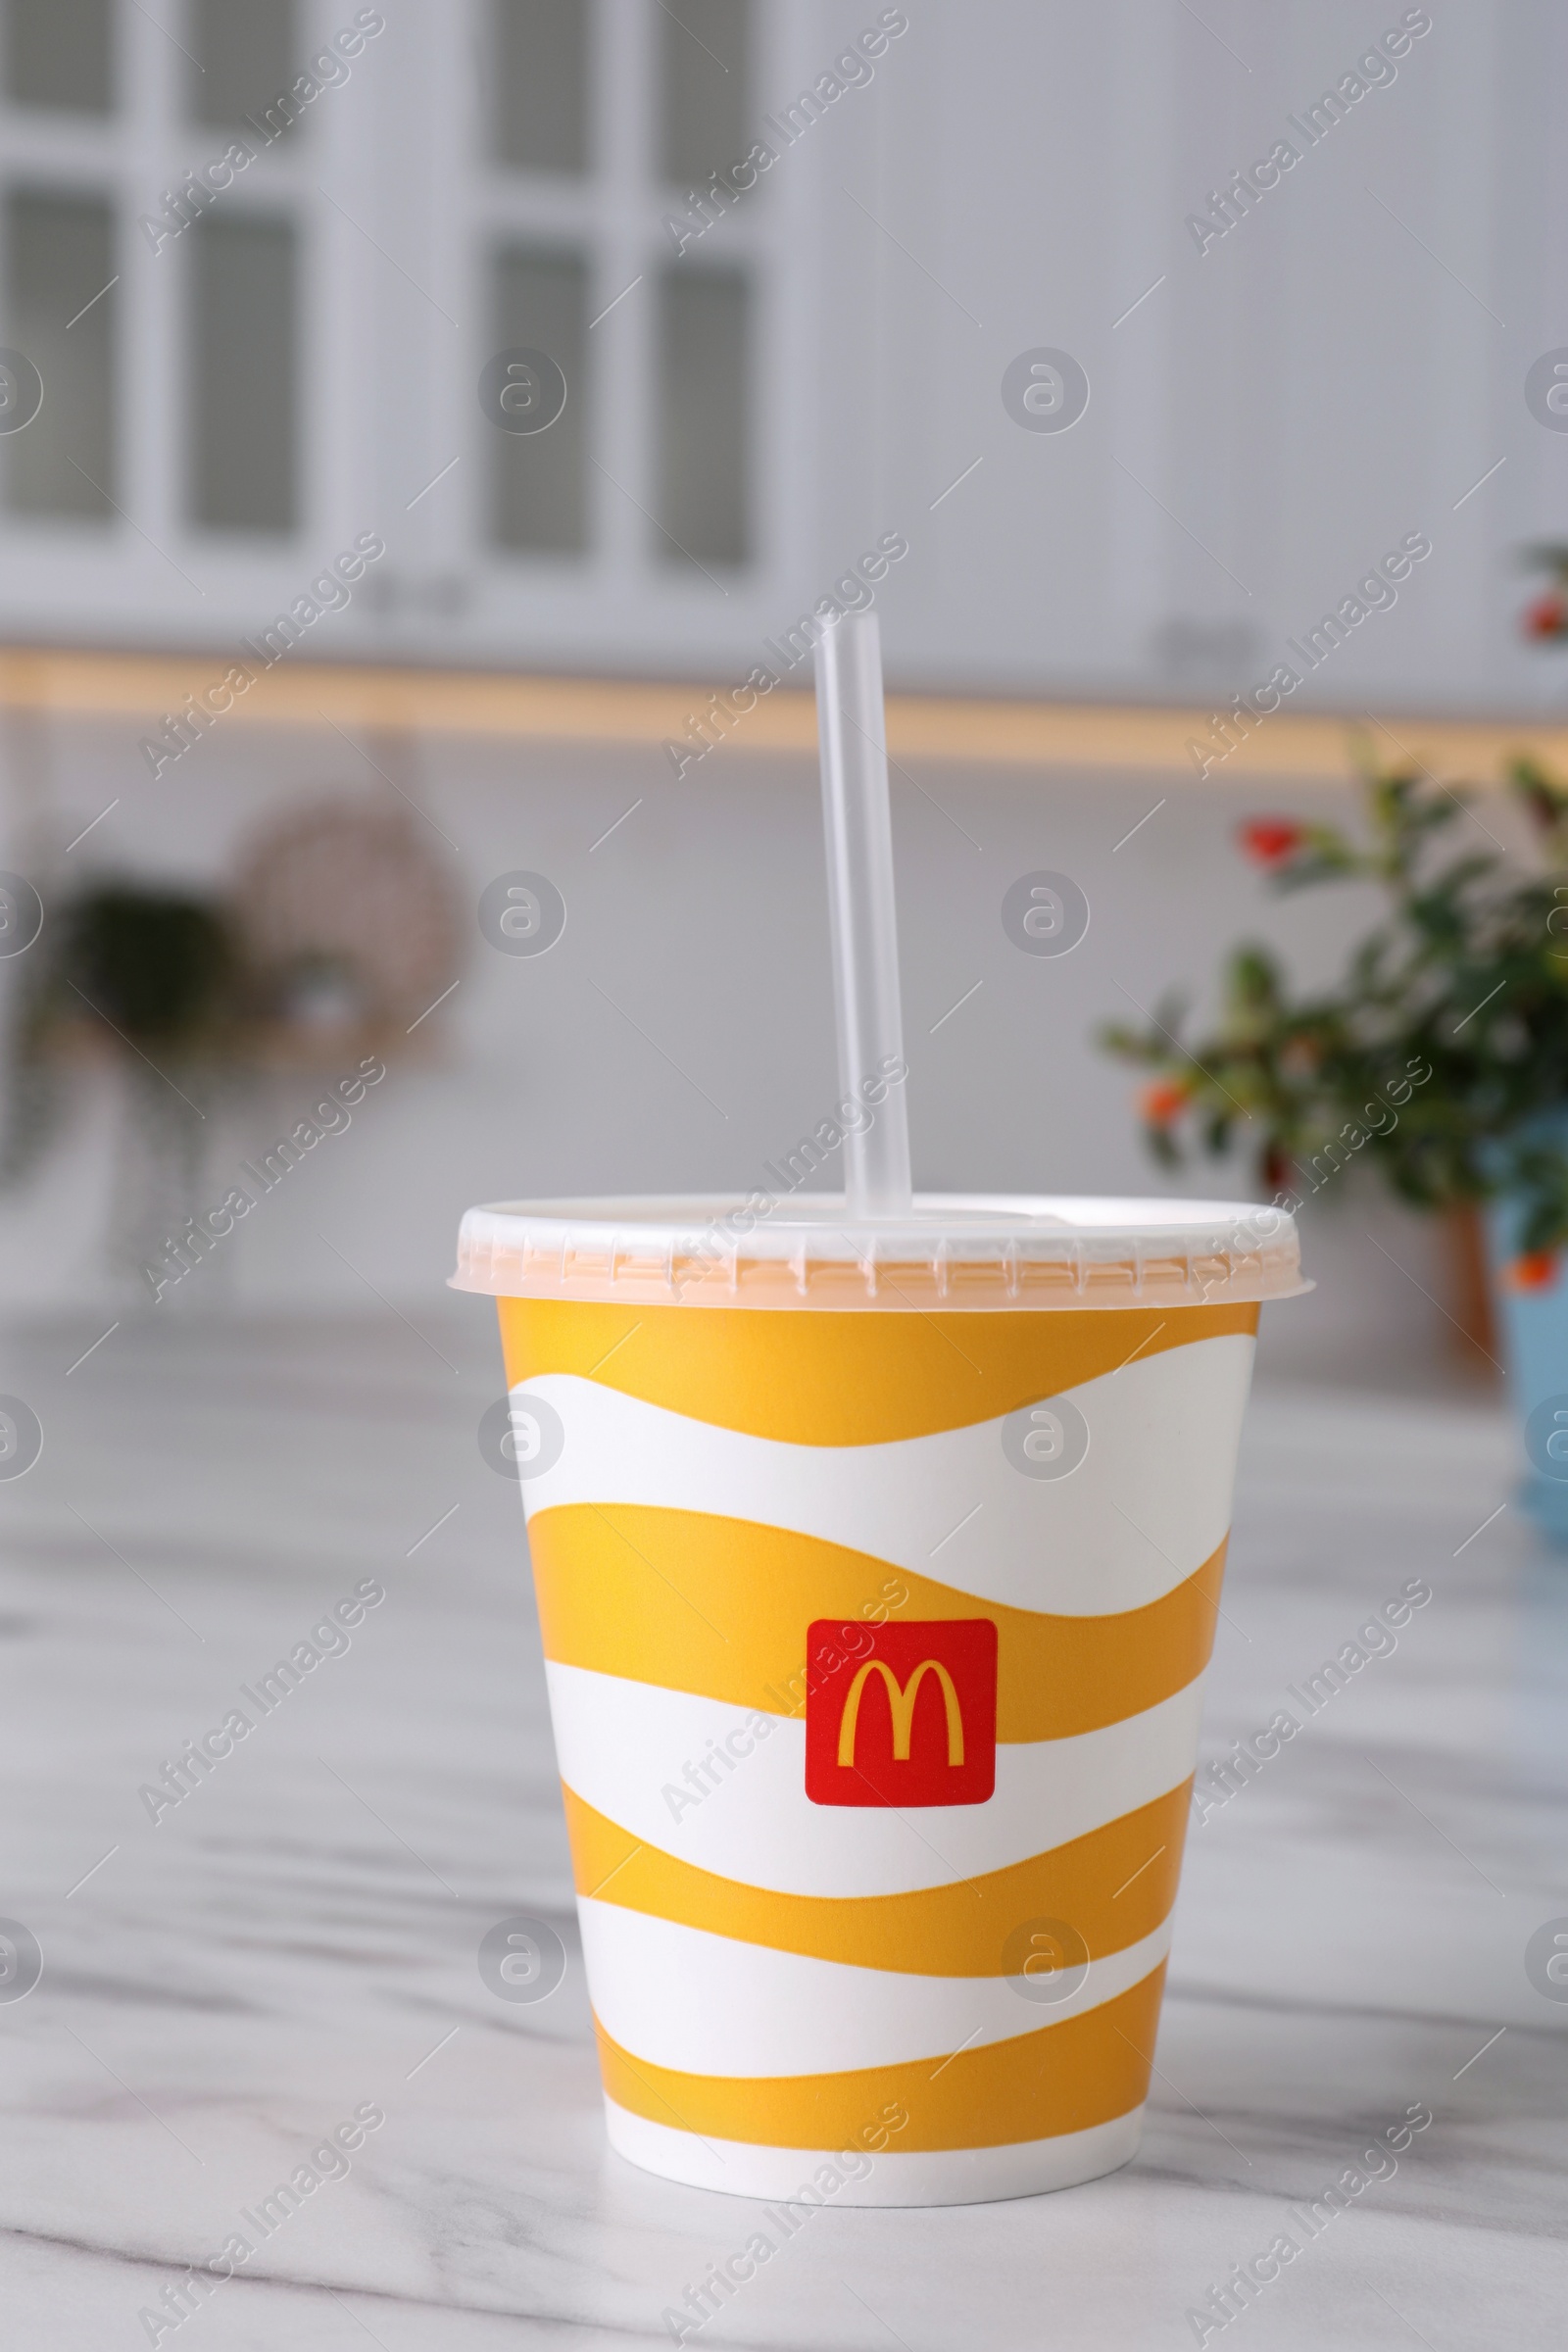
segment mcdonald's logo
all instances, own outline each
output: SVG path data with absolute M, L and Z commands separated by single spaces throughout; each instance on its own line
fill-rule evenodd
M 872 1658 L 858 1668 L 842 1714 L 837 1761 L 840 1767 L 853 1766 L 861 1693 L 867 1678 L 877 1674 L 885 1683 L 892 1714 L 894 1761 L 909 1761 L 912 1734 L 912 1716 L 919 1688 L 927 1673 L 937 1676 L 945 1699 L 949 1769 L 961 1768 L 964 1758 L 962 1716 L 953 1679 L 946 1665 L 932 1658 L 923 1659 L 903 1688 L 884 1658 Z
M 812 1802 L 837 1805 L 931 1806 L 986 1802 L 995 1788 L 997 1628 L 989 1618 L 878 1625 L 819 1619 L 808 1631 L 806 1790 Z

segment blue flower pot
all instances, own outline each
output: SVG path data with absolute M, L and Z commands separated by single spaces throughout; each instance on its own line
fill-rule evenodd
M 1558 1253 L 1551 1279 L 1540 1288 L 1520 1289 L 1507 1279 L 1507 1270 L 1519 1256 L 1522 1214 L 1517 1204 L 1506 1198 L 1494 1203 L 1486 1220 L 1489 1255 L 1516 1419 L 1521 1423 L 1528 1467 L 1519 1497 L 1521 1506 L 1554 1543 L 1568 1547 L 1568 1251 Z M 1550 1122 L 1554 1137 L 1568 1144 L 1568 1116 Z

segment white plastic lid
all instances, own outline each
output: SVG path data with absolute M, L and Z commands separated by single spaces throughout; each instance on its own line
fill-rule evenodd
M 793 1195 L 780 1201 L 760 1191 L 747 1196 L 644 1197 L 507 1202 L 472 1208 L 463 1217 L 453 1288 L 494 1296 L 651 1304 L 685 1303 L 789 1309 L 1072 1309 L 1256 1302 L 1305 1292 L 1294 1218 L 1276 1206 L 1220 1201 L 916 1194 L 910 1214 L 858 1225 L 847 1221 L 842 1195 Z

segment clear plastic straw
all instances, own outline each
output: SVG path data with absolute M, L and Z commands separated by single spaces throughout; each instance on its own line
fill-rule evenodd
M 871 1108 L 871 1123 L 845 1143 L 847 1210 L 852 1221 L 907 1214 L 912 1201 L 904 1056 L 879 625 L 874 612 L 849 613 L 828 628 L 815 647 L 816 695 L 840 1077 L 843 1096 Z M 870 1100 L 895 1069 L 901 1073 L 877 1103 Z

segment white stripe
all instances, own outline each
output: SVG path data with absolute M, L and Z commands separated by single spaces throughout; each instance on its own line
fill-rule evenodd
M 557 1465 L 522 1486 L 528 1515 L 566 1503 L 637 1503 L 729 1516 L 808 1534 L 1003 1604 L 1063 1614 L 1116 1613 L 1148 1605 L 1188 1577 L 1221 1544 L 1228 1529 L 1235 1460 L 1255 1344 L 1243 1334 L 1170 1348 L 1067 1392 L 1090 1427 L 1089 1454 L 1070 1475 L 1058 1479 L 1026 1477 L 1004 1452 L 1002 1420 L 880 1445 L 838 1446 L 797 1445 L 739 1433 L 642 1401 L 603 1384 L 569 1375 L 543 1375 L 513 1392 L 547 1398 L 564 1424 L 565 1442 Z
M 784 2205 L 799 2198 L 789 2209 L 751 2216 L 775 2252 L 808 2221 L 819 2202 L 825 2207 L 913 2207 L 994 2201 L 1063 2188 L 1102 2177 L 1127 2163 L 1138 2153 L 1144 2118 L 1144 2104 L 1105 2124 L 1041 2140 L 989 2147 L 901 2153 L 894 2135 L 883 2152 L 790 2149 L 700 2136 L 633 2114 L 606 2097 L 608 2136 L 617 2155 L 649 2172 L 692 2185 Z M 865 2124 L 873 2134 L 885 2130 L 874 2107 Z M 755 2264 L 750 2239 L 744 2262 Z
M 1148 1977 L 1169 1952 L 1169 1920 L 1140 1941 L 1060 1980 L 1069 1996 L 1056 2001 L 1024 1996 L 1010 1979 L 919 1976 L 812 1958 L 712 1935 L 600 1900 L 578 1899 L 588 1988 L 595 2014 L 611 2037 L 637 2060 L 684 2072 L 731 2077 L 814 2075 L 925 2061 L 933 2071 L 960 2047 L 977 2048 L 1061 2023 L 1119 1995 Z M 1057 1988 L 1037 1963 L 1030 1982 L 1042 1995 Z
M 801 1719 L 753 1715 L 715 1700 L 546 1661 L 561 1778 L 574 1792 L 640 1841 L 718 1875 L 777 1891 L 834 1897 L 897 1893 L 941 1886 L 1001 1869 L 1073 1839 L 1151 1802 L 1184 1782 L 1195 1768 L 1202 1678 L 1144 1713 L 1091 1732 L 1043 1742 L 998 1744 L 995 1794 L 981 1805 L 902 1809 L 814 1805 L 804 1792 L 805 1728 Z M 728 1736 L 740 1760 L 704 1796 L 694 1798 L 685 1767 L 700 1765 Z

